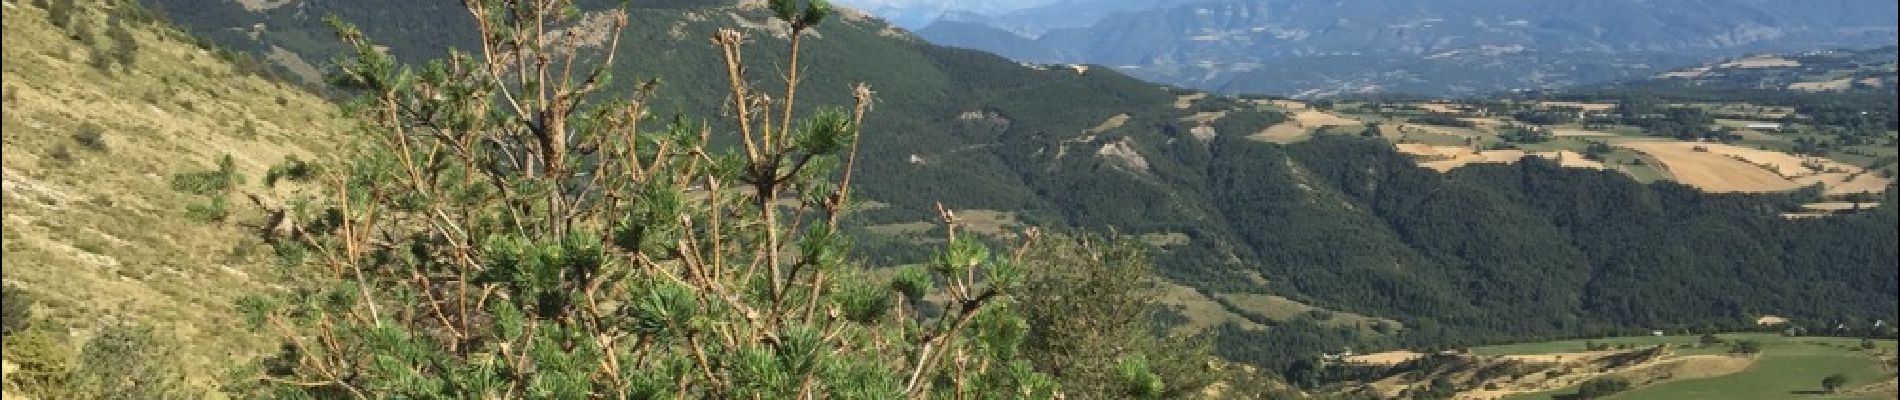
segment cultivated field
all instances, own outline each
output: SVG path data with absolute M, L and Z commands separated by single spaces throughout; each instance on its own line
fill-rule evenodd
M 1798 61 L 1777 56 L 1767 55 L 1769 56 L 1759 56 L 1749 57 L 1732 61 L 1719 65 L 1719 67 L 1726 68 L 1770 68 L 1799 67 L 1803 65 Z
M 1371 330 L 1372 325 L 1382 323 L 1396 330 L 1403 325 L 1398 321 L 1339 311 L 1331 311 L 1275 295 L 1231 293 L 1220 293 L 1213 297 L 1241 311 L 1254 314 L 1272 321 L 1286 321 L 1308 314 L 1322 315 L 1325 317 L 1318 322 L 1323 325 L 1338 327 L 1351 327 L 1363 330 Z
M 1626 337 L 1589 340 L 1597 343 L 1637 346 L 1670 345 L 1673 353 L 1654 363 L 1611 373 L 1636 383 L 1639 387 L 1610 398 L 1619 399 L 1774 399 L 1797 398 L 1858 399 L 1892 399 L 1897 393 L 1894 388 L 1895 371 L 1883 365 L 1894 357 L 1896 345 L 1894 340 L 1877 340 L 1875 350 L 1861 350 L 1859 338 L 1788 337 L 1777 334 L 1744 333 L 1717 335 L 1724 340 L 1753 340 L 1761 343 L 1763 351 L 1759 355 L 1743 357 L 1725 355 L 1727 346 L 1701 346 L 1698 336 Z M 1544 355 L 1575 354 L 1586 345 L 1585 339 L 1474 348 L 1473 353 L 1483 354 Z M 1847 387 L 1839 394 L 1828 395 L 1820 392 L 1820 379 L 1836 372 L 1848 377 Z M 1574 386 L 1556 390 L 1512 395 L 1506 399 L 1545 399 L 1575 393 Z
M 1705 67 L 1690 68 L 1692 69 L 1667 72 L 1660 75 L 1658 77 L 1667 78 L 1676 78 L 1689 79 L 1701 77 L 1709 72 L 1711 68 Z
M 1290 143 L 1303 139 L 1311 129 L 1321 128 L 1331 126 L 1351 126 L 1363 124 L 1359 120 L 1343 117 L 1323 111 L 1301 109 L 1292 113 L 1290 121 L 1271 126 L 1249 137 L 1253 139 L 1277 143 Z
M 1680 182 L 1712 192 L 1770 192 L 1791 190 L 1815 184 L 1825 185 L 1827 194 L 1876 193 L 1884 190 L 1890 180 L 1868 173 L 1860 167 L 1824 158 L 1798 156 L 1787 153 L 1726 144 L 1665 141 L 1620 141 L 1614 145 L 1645 153 L 1660 160 L 1666 170 Z
M 1659 160 L 1663 164 L 1663 168 L 1679 182 L 1710 192 L 1774 192 L 1798 189 L 1801 185 L 1785 178 L 1778 173 L 1742 160 L 1704 150 L 1715 144 L 1668 141 L 1623 141 L 1614 145 L 1644 153 Z
M 1538 103 L 1543 107 L 1554 108 L 1572 108 L 1581 109 L 1585 111 L 1596 112 L 1614 110 L 1617 104 L 1609 103 L 1593 103 L 1579 102 L 1557 101 L 1543 101 Z
M 1615 133 L 1595 130 L 1591 130 L 1568 128 L 1556 128 L 1551 130 L 1553 136 L 1558 137 L 1614 137 L 1619 135 Z
M 1178 96 L 1174 104 L 1174 108 L 1184 110 L 1190 108 L 1194 102 L 1207 97 L 1207 93 L 1202 92 L 1200 93 L 1196 93 Z
M 1438 146 L 1414 143 L 1397 144 L 1398 151 L 1418 157 L 1421 166 L 1444 172 L 1475 163 L 1515 163 L 1527 156 L 1536 156 L 1558 161 L 1562 166 L 1576 168 L 1606 169 L 1605 165 L 1600 162 L 1588 159 L 1579 153 L 1567 150 L 1536 152 L 1527 152 L 1523 150 L 1488 150 L 1478 151 L 1462 146 Z
M 1845 90 L 1851 88 L 1854 82 L 1851 78 L 1844 78 L 1835 80 L 1806 82 L 1799 82 L 1790 84 L 1787 88 L 1793 90 L 1818 91 L 1836 91 Z

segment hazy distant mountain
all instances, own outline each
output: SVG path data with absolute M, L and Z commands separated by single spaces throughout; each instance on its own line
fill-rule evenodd
M 951 13 L 970 13 L 988 15 L 1000 15 L 1027 8 L 1033 8 L 1060 1 L 1076 1 L 1074 0 L 835 0 L 834 2 L 877 15 L 893 24 L 912 29 L 923 27 Z M 1136 2 L 1140 0 L 1106 0 L 1114 2 Z
M 1895 44 L 1898 5 L 1878 0 L 1773 1 L 1769 0 L 1614 0 L 1583 2 L 1488 0 L 1403 1 L 1208 0 L 1168 2 L 1153 8 L 1121 8 L 1122 2 L 1065 2 L 1006 15 L 977 18 L 955 14 L 919 31 L 919 35 L 936 43 L 991 51 L 1024 61 L 1103 64 L 1154 80 L 1213 90 L 1314 96 L 1360 91 L 1402 91 L 1429 94 L 1455 94 L 1546 87 L 1640 76 L 1706 59 L 1764 51 L 1796 51 L 1835 47 L 1871 47 Z M 1022 25 L 1033 19 L 1007 17 L 1029 13 L 1066 16 L 1038 26 Z M 1083 26 L 1073 22 L 1107 13 Z
M 1087 27 L 1117 12 L 1149 10 L 1166 8 L 1206 1 L 1202 0 L 1061 0 L 1047 5 L 1002 11 L 960 10 L 945 13 L 935 22 L 940 24 L 977 23 L 1025 37 L 1034 38 L 1054 29 Z

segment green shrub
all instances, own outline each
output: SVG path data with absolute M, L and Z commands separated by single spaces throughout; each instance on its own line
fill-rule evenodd
M 175 347 L 168 342 L 158 339 L 150 327 L 125 323 L 113 323 L 106 326 L 93 338 L 87 341 L 78 354 L 78 363 L 68 380 L 69 394 L 72 398 L 129 399 L 185 399 L 200 398 L 187 389 L 186 382 L 173 363 L 177 356 Z
M 228 154 L 220 158 L 217 170 L 182 173 L 172 176 L 171 186 L 174 190 L 186 193 L 210 196 L 224 193 L 242 183 L 243 177 L 236 170 L 233 158 Z
M 49 2 L 43 0 L 38 4 L 47 10 L 49 21 L 55 26 L 63 29 L 71 27 L 76 9 L 75 0 L 52 0 Z
M 288 180 L 294 182 L 306 182 L 315 177 L 320 167 L 315 163 L 304 161 L 294 156 L 289 156 L 283 161 L 271 167 L 267 172 L 264 178 L 264 184 L 268 187 L 273 187 L 282 180 Z
M 26 293 L 11 284 L 0 286 L 0 337 L 8 336 L 27 327 L 31 314 L 31 308 L 35 301 L 30 294 Z
M 205 222 L 224 222 L 229 216 L 229 202 L 228 198 L 222 195 L 214 195 L 207 202 L 187 205 L 186 210 L 186 217 Z
M 1620 377 L 1598 377 L 1590 380 L 1581 385 L 1576 397 L 1582 399 L 1594 399 L 1606 397 L 1630 389 L 1632 386 L 1631 382 L 1624 378 Z
M 96 151 L 107 151 L 107 145 L 104 138 L 105 129 L 93 122 L 85 122 L 80 125 L 71 137 L 72 139 L 83 147 Z
M 72 351 L 57 337 L 65 335 L 42 327 L 31 327 L 13 335 L 8 336 L 2 345 L 5 359 L 17 366 L 17 370 L 7 375 L 7 387 L 20 394 L 36 398 L 64 398 L 70 391 L 66 390 L 68 379 L 74 368 Z

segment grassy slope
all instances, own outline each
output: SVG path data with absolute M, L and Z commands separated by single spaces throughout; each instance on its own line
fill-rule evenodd
M 1707 378 L 1673 381 L 1642 387 L 1614 397 L 1618 399 L 1667 399 L 1712 398 L 1733 399 L 1829 398 L 1859 399 L 1892 398 L 1895 393 L 1877 386 L 1894 378 L 1894 372 L 1882 367 L 1874 354 L 1894 355 L 1897 342 L 1890 340 L 1876 341 L 1877 349 L 1870 353 L 1859 349 L 1859 339 L 1816 337 L 1787 337 L 1776 334 L 1718 334 L 1725 340 L 1756 340 L 1763 343 L 1763 353 L 1749 368 L 1737 373 Z M 1670 343 L 1676 356 L 1723 353 L 1725 346 L 1696 347 L 1699 336 L 1682 335 L 1661 337 L 1645 336 L 1623 337 L 1588 340 L 1613 345 L 1651 346 Z M 1474 353 L 1493 355 L 1525 355 L 1583 351 L 1586 340 L 1566 340 L 1481 347 L 1472 349 Z M 1824 396 L 1807 392 L 1818 391 L 1821 378 L 1834 373 L 1847 375 L 1850 389 L 1875 384 L 1864 392 Z M 1549 392 L 1525 394 L 1507 397 L 1511 399 L 1546 399 L 1556 395 L 1574 393 L 1577 388 L 1567 388 Z
M 260 218 L 248 201 L 234 197 L 232 218 L 222 224 L 187 219 L 184 208 L 204 199 L 171 190 L 169 180 L 173 173 L 211 169 L 219 156 L 232 154 L 241 172 L 254 180 L 287 155 L 308 155 L 319 146 L 313 139 L 342 125 L 333 104 L 285 85 L 243 74 L 175 30 L 160 25 L 129 23 L 138 47 L 135 66 L 100 70 L 89 63 L 99 53 L 48 22 L 44 10 L 10 2 L 5 10 L 4 41 L 4 196 L 4 280 L 41 299 L 37 316 L 74 328 L 76 346 L 97 323 L 124 318 L 158 327 L 159 333 L 183 345 L 181 364 L 197 382 L 206 382 L 262 348 L 258 335 L 230 335 L 239 325 L 232 303 L 240 294 L 264 290 L 277 274 L 270 253 L 245 226 Z M 100 4 L 80 2 L 87 10 L 74 23 L 96 36 L 105 29 L 106 11 Z M 104 150 L 82 146 L 71 137 L 84 123 L 102 127 Z

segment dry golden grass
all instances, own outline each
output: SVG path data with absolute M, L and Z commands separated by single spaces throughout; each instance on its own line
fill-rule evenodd
M 1105 132 L 1124 126 L 1132 117 L 1131 115 L 1124 113 L 1112 116 L 1102 122 L 1095 127 L 1085 130 L 1084 134 L 1089 135 L 1093 135 Z
M 1263 100 L 1264 104 L 1289 110 L 1304 110 L 1308 108 L 1306 104 L 1298 101 L 1290 100 Z
M 1249 137 L 1251 139 L 1268 142 L 1285 144 L 1294 142 L 1304 138 L 1307 132 L 1305 127 L 1296 122 L 1286 122 L 1273 125 Z
M 1300 317 L 1306 313 L 1321 312 L 1330 317 L 1318 323 L 1329 326 L 1356 328 L 1369 331 L 1374 323 L 1383 323 L 1394 329 L 1403 329 L 1403 324 L 1395 320 L 1380 318 L 1340 311 L 1331 311 L 1275 295 L 1239 293 L 1216 293 L 1215 297 L 1243 311 L 1253 313 L 1274 321 L 1285 321 Z
M 1344 359 L 1345 362 L 1353 364 L 1385 366 L 1392 366 L 1400 364 L 1426 356 L 1428 354 L 1406 350 L 1400 350 L 1351 356 Z
M 1181 121 L 1202 125 L 1210 124 L 1226 116 L 1230 112 L 1226 110 L 1217 111 L 1201 112 L 1180 118 Z
M 194 382 L 207 385 L 224 370 L 268 349 L 252 335 L 231 335 L 239 326 L 232 304 L 239 295 L 268 290 L 278 272 L 270 253 L 244 225 L 257 217 L 244 199 L 232 198 L 233 217 L 223 224 L 187 219 L 183 208 L 204 199 L 172 191 L 168 180 L 173 173 L 210 169 L 216 157 L 232 154 L 240 171 L 254 181 L 271 165 L 292 154 L 310 160 L 321 138 L 343 125 L 331 103 L 288 86 L 244 74 L 195 46 L 181 32 L 134 24 L 131 28 L 139 46 L 134 67 L 102 70 L 89 64 L 96 53 L 46 22 L 43 10 L 22 6 L 5 8 L 3 81 L 8 97 L 4 105 L 4 215 L 4 278 L 44 301 L 42 316 L 71 325 L 83 336 L 104 319 L 125 318 L 155 326 L 160 335 L 183 344 L 179 362 Z M 82 125 L 98 126 L 105 149 L 91 149 L 71 137 Z M 102 31 L 104 16 L 96 9 L 77 20 L 93 31 Z
M 1189 287 L 1164 280 L 1158 282 L 1159 294 L 1156 302 L 1162 305 L 1172 307 L 1187 317 L 1187 322 L 1172 328 L 1172 333 L 1181 334 L 1191 334 L 1198 333 L 1210 328 L 1231 322 L 1250 329 L 1263 330 L 1267 328 L 1232 312 L 1214 300 Z

